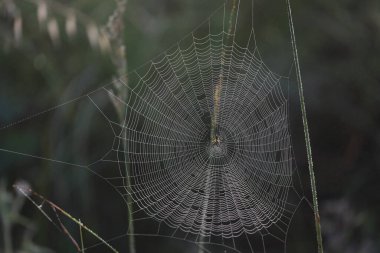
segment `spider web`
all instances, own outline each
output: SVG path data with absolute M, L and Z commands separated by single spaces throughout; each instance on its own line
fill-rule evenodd
M 86 165 L 70 164 L 88 169 L 108 182 L 127 201 L 132 200 L 135 235 L 167 237 L 195 243 L 205 251 L 217 250 L 212 245 L 236 252 L 267 252 L 276 243 L 286 250 L 286 240 L 291 219 L 305 195 L 297 189 L 298 175 L 290 136 L 288 87 L 290 78 L 273 72 L 263 61 L 256 43 L 254 28 L 242 43 L 235 40 L 238 28 L 239 4 L 234 14 L 224 4 L 190 34 L 154 59 L 128 75 L 128 83 L 118 80 L 119 86 L 127 90 L 128 96 L 126 101 L 114 92 L 114 84 L 107 85 L 52 109 L 85 100 L 90 101 L 110 126 L 114 136 L 113 145 L 101 159 Z M 108 96 L 126 110 L 123 122 L 113 119 L 100 99 Z M 68 162 L 42 157 L 35 157 L 61 163 Z M 214 126 L 215 135 L 211 132 Z M 1 149 L 8 152 L 17 152 Z

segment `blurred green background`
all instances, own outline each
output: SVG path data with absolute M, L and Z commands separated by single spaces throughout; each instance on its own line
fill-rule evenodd
M 112 135 L 101 119 L 96 118 L 93 106 L 81 103 L 60 107 L 9 127 L 4 126 L 76 97 L 107 83 L 120 74 L 121 60 L 126 59 L 129 72 L 151 59 L 190 32 L 224 2 L 219 0 L 202 1 L 170 0 L 128 0 L 121 24 L 113 23 L 112 28 L 122 29 L 110 46 L 101 39 L 103 35 L 98 28 L 106 24 L 116 7 L 115 1 L 23 0 L 1 0 L 0 10 L 0 148 L 62 160 L 69 158 L 76 164 L 86 164 L 99 158 L 112 139 Z M 325 250 L 332 253 L 380 253 L 380 36 L 380 2 L 376 0 L 301 1 L 292 0 L 292 6 L 312 142 L 318 190 Z M 15 252 L 56 252 L 76 252 L 73 244 L 61 233 L 28 201 L 20 207 L 20 217 L 7 216 L 15 202 L 24 200 L 13 191 L 12 184 L 25 179 L 34 189 L 82 220 L 106 239 L 125 233 L 127 221 L 126 206 L 112 189 L 86 170 L 0 151 L 1 204 L 2 222 L 1 234 L 5 233 L 6 221 L 14 220 L 24 225 L 14 224 L 11 235 Z M 258 42 L 264 61 L 281 73 L 290 66 L 291 52 L 285 0 L 257 0 L 255 6 L 255 27 Z M 297 86 L 294 82 L 290 87 L 292 131 L 297 161 L 304 185 L 309 186 L 302 127 L 298 110 Z M 289 252 L 315 252 L 313 220 L 308 207 L 290 231 Z M 196 248 L 177 241 L 137 238 L 137 252 L 196 252 Z M 115 241 L 121 252 L 127 252 L 126 238 Z M 245 21 L 250 19 L 249 9 L 242 9 L 240 14 Z M 76 15 L 76 30 L 66 22 Z M 120 41 L 124 41 L 126 52 L 125 57 L 120 53 Z M 0 238 L 0 252 L 3 252 L 4 238 Z M 106 248 L 95 248 L 92 252 L 105 252 Z M 68 228 L 74 231 L 79 228 L 68 224 Z M 28 221 L 25 229 L 24 218 Z

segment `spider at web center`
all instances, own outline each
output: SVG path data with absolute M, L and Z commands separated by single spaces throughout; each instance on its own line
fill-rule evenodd
M 217 137 L 215 142 L 211 142 L 210 146 L 209 147 L 209 153 L 211 157 L 219 158 L 224 156 L 227 155 L 227 144 L 218 137 Z
M 210 132 L 206 131 L 202 140 L 200 143 L 201 148 L 199 151 L 203 161 L 207 163 L 211 166 L 226 166 L 235 159 L 236 149 L 236 143 L 235 138 L 230 131 L 226 128 L 221 128 L 217 132 L 215 138 L 210 138 Z

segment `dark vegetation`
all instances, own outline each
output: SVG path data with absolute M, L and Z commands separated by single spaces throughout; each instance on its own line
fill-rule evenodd
M 292 6 L 312 142 L 325 248 L 326 252 L 337 253 L 365 252 L 372 253 L 380 251 L 380 155 L 380 2 L 375 0 L 302 1 L 294 0 Z M 101 34 L 95 34 L 94 28 L 105 24 L 115 8 L 115 3 L 108 1 L 46 1 L 56 7 L 49 7 L 46 21 L 37 10 L 43 1 L 13 1 L 17 9 L 7 9 L 12 0 L 2 0 L 0 7 L 0 148 L 15 150 L 22 153 L 45 156 L 80 164 L 99 159 L 112 134 L 91 106 L 84 104 L 68 105 L 6 128 L 2 127 L 66 101 L 108 82 L 120 74 L 120 55 L 108 47 L 117 48 L 102 41 Z M 0 151 L 0 212 L 3 224 L 0 235 L 7 232 L 5 223 L 11 223 L 14 252 L 42 252 L 43 247 L 58 252 L 74 252 L 75 248 L 68 238 L 57 230 L 31 203 L 19 204 L 23 197 L 15 193 L 11 185 L 24 179 L 36 190 L 84 222 L 106 239 L 125 233 L 127 221 L 126 207 L 117 194 L 101 180 L 82 169 Z M 132 70 L 150 59 L 188 33 L 220 5 L 220 1 L 151 0 L 143 1 L 129 0 L 123 20 L 128 69 Z M 285 1 L 261 1 L 257 2 L 257 36 L 264 60 L 277 71 L 285 73 L 289 66 L 291 51 Z M 289 233 L 289 252 L 311 252 L 315 249 L 313 219 L 310 208 L 305 205 L 301 209 Z M 294 82 L 290 87 L 292 132 L 298 166 L 304 186 L 310 189 L 302 127 L 298 106 L 297 87 Z M 137 252 L 195 252 L 195 248 L 177 241 L 137 238 Z M 70 16 L 70 10 L 77 10 L 85 16 L 77 22 L 76 32 L 65 31 L 65 23 Z M 126 252 L 126 239 L 122 238 L 114 243 L 122 252 Z M 79 228 L 68 223 L 68 228 L 79 233 Z M 3 252 L 4 238 L 0 238 L 0 252 Z M 105 248 L 100 247 L 89 252 L 104 252 Z M 248 15 L 248 10 L 243 9 L 240 15 Z

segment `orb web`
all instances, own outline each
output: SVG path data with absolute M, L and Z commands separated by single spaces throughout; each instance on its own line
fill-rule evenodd
M 181 75 L 169 67 L 171 63 L 167 55 L 158 64 L 153 62 L 151 70 L 140 80 L 145 84 L 129 93 L 134 103 L 127 104 L 130 118 L 135 120 L 128 120 L 122 128 L 121 141 L 126 142 L 131 171 L 131 189 L 130 193 L 141 208 L 157 221 L 164 221 L 170 226 L 187 232 L 191 231 L 208 235 L 238 236 L 243 232 L 253 233 L 276 224 L 277 220 L 287 212 L 285 205 L 288 190 L 291 186 L 292 168 L 291 146 L 287 123 L 286 100 L 281 90 L 279 78 L 271 72 L 251 52 L 246 52 L 257 65 L 253 64 L 247 69 L 244 77 L 238 78 L 236 72 L 236 85 L 240 88 L 237 101 L 220 109 L 221 115 L 231 115 L 221 121 L 217 128 L 218 143 L 213 143 L 210 139 L 210 111 L 196 111 L 193 103 L 185 104 L 182 100 L 198 99 L 189 97 L 181 88 L 181 83 L 176 77 Z M 222 84 L 223 88 L 229 87 L 231 81 L 226 79 Z M 183 53 L 184 58 L 195 56 Z M 198 85 L 212 86 L 212 82 Z M 236 62 L 231 61 L 231 65 L 236 66 Z M 233 100 L 231 96 L 224 100 Z M 205 101 L 211 98 L 204 96 Z M 117 152 L 125 152 L 121 148 Z
M 192 240 L 197 243 L 218 241 L 223 244 L 230 239 L 231 248 L 236 248 L 237 238 L 259 236 L 260 246 L 248 239 L 247 244 L 252 252 L 256 246 L 264 250 L 266 236 L 285 244 L 288 226 L 300 200 L 294 185 L 295 166 L 288 121 L 288 100 L 287 87 L 289 78 L 275 73 L 262 61 L 253 29 L 244 44 L 235 41 L 235 33 L 228 33 L 223 25 L 221 32 L 213 32 L 210 19 L 204 23 L 208 30 L 207 34 L 199 35 L 196 30 L 156 58 L 142 69 L 131 74 L 129 83 L 119 81 L 128 91 L 128 100 L 124 101 L 107 88 L 102 89 L 125 107 L 127 116 L 122 124 L 111 122 L 115 129 L 115 146 L 113 150 L 118 158 L 112 161 L 128 167 L 127 171 L 112 179 L 115 185 L 117 179 L 122 180 L 119 184 L 133 200 L 136 206 L 134 211 L 155 220 L 159 224 L 158 235 L 162 226 L 166 226 L 170 236 Z M 214 126 L 216 139 L 212 138 L 211 130 Z M 223 8 L 223 21 L 227 17 Z M 213 127 L 213 116 L 216 123 Z M 125 181 L 128 176 L 127 188 Z
M 127 207 L 132 208 L 136 229 L 133 233 L 138 235 L 161 236 L 194 242 L 201 247 L 205 245 L 220 245 L 237 252 L 267 252 L 268 246 L 276 241 L 285 247 L 288 230 L 292 217 L 304 195 L 295 188 L 297 170 L 294 158 L 289 125 L 288 87 L 290 78 L 273 72 L 264 62 L 257 46 L 253 27 L 246 39 L 239 42 L 235 40 L 238 29 L 239 6 L 236 13 L 228 14 L 224 4 L 194 31 L 153 60 L 128 75 L 128 83 L 119 79 L 117 84 L 127 90 L 128 96 L 126 100 L 114 93 L 114 84 L 107 85 L 61 105 L 86 100 L 94 106 L 109 124 L 114 134 L 113 146 L 102 158 L 87 165 L 78 165 L 54 159 L 38 158 L 74 166 L 85 167 L 107 181 L 127 201 L 132 200 Z M 98 96 L 112 97 L 125 111 L 125 117 L 121 122 L 113 119 Z M 228 20 L 233 16 L 233 29 L 228 29 Z M 139 232 L 139 221 L 143 224 Z

